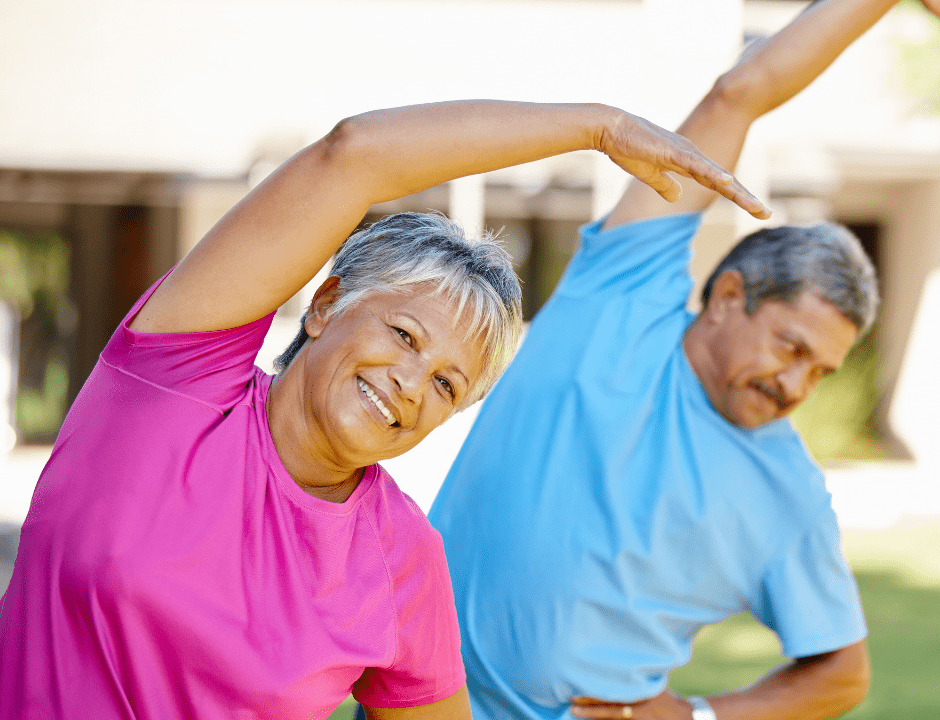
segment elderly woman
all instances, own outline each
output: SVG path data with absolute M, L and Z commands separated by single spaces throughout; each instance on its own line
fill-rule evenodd
M 275 378 L 252 365 L 274 311 L 325 264 L 373 204 L 455 178 L 576 149 L 597 148 L 671 199 L 678 193 L 668 169 L 694 177 L 760 215 L 764 207 L 683 139 L 611 107 L 464 102 L 374 112 L 343 121 L 329 135 L 294 156 L 225 216 L 184 260 L 140 299 L 115 332 L 71 409 L 34 495 L 9 589 L 0 608 L 0 718 L 176 719 L 324 718 L 352 691 L 373 718 L 469 718 L 453 602 L 440 537 L 376 462 L 408 451 L 449 416 L 481 397 L 510 357 L 519 330 L 519 290 L 507 256 L 489 240 L 472 242 L 441 216 L 397 215 L 349 238 L 336 259 L 332 276 L 318 289 Z

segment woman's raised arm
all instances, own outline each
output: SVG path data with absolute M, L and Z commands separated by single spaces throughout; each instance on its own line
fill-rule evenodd
M 181 262 L 132 321 L 133 329 L 152 332 L 204 331 L 238 326 L 273 311 L 308 282 L 356 226 L 373 203 L 398 198 L 453 179 L 582 149 L 597 149 L 671 201 L 677 199 L 681 187 L 665 171 L 680 173 L 720 192 L 754 214 L 765 214 L 764 206 L 716 164 L 704 157 L 689 141 L 637 117 L 604 105 L 556 105 L 485 101 L 468 101 L 415 106 L 370 112 L 341 121 L 327 136 L 294 155 L 226 214 Z

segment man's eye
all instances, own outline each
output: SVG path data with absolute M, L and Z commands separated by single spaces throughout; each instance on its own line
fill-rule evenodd
M 792 357 L 797 358 L 802 357 L 804 348 L 802 346 L 802 345 L 792 340 L 784 339 L 783 340 L 786 350 Z
M 408 332 L 403 329 L 396 327 L 394 327 L 395 332 L 410 346 L 413 345 L 413 338 Z
M 439 383 L 450 397 L 453 398 L 455 397 L 455 393 L 454 389 L 452 385 L 447 379 L 442 377 L 438 377 L 437 379 Z

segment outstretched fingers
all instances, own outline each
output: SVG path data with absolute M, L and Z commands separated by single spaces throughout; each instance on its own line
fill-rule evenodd
M 677 147 L 668 162 L 668 169 L 694 180 L 703 186 L 717 192 L 757 218 L 766 220 L 771 214 L 770 209 L 746 188 L 729 172 L 705 156 L 690 141 L 685 141 L 688 147 Z
M 622 112 L 612 128 L 605 134 L 602 150 L 625 170 L 653 189 L 668 201 L 675 202 L 681 195 L 681 185 L 667 173 L 673 172 L 689 178 L 729 199 L 757 218 L 766 219 L 771 215 L 770 210 L 729 172 L 706 156 L 689 140 L 636 116 Z

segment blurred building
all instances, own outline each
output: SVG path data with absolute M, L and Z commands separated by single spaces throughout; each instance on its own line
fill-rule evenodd
M 289 155 L 323 134 L 340 118 L 378 107 L 469 97 L 610 103 L 669 127 L 675 126 L 749 39 L 774 32 L 807 4 L 786 0 L 243 0 L 35 0 L 0 3 L 0 232 L 56 234 L 68 247 L 68 297 L 52 311 L 68 366 L 68 399 L 74 396 L 116 324 L 140 294 L 175 263 L 230 206 Z M 896 8 L 806 92 L 756 125 L 737 174 L 775 209 L 773 224 L 829 218 L 852 226 L 874 257 L 882 275 L 884 302 L 878 337 L 883 363 L 879 423 L 911 455 L 940 469 L 939 385 L 933 379 L 940 321 L 940 116 L 920 110 L 905 52 L 937 33 L 937 20 L 912 4 Z M 621 172 L 597 154 L 585 152 L 460 181 L 372 209 L 375 215 L 406 209 L 446 211 L 470 226 L 503 228 L 525 283 L 527 316 L 545 301 L 574 247 L 577 227 L 610 207 L 625 183 Z M 699 278 L 754 221 L 723 201 L 711 210 L 697 244 L 694 271 Z M 292 335 L 307 293 L 300 294 L 280 314 L 267 355 Z M 20 376 L 34 361 L 21 355 Z

